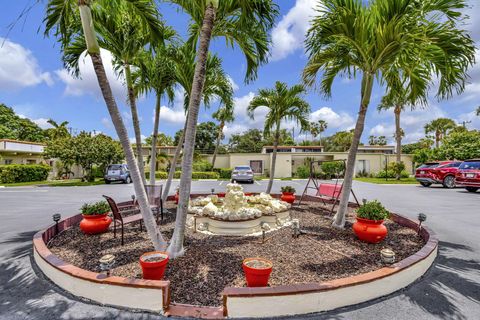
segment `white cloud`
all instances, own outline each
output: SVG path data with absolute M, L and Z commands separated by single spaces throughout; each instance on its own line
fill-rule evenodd
M 479 103 L 480 99 L 480 49 L 477 49 L 475 57 L 476 63 L 468 72 L 469 76 L 470 76 L 469 83 L 466 85 L 464 93 L 462 95 L 462 101 L 470 101 L 475 100 Z
M 355 120 L 349 114 L 345 112 L 337 113 L 332 109 L 328 107 L 323 107 L 311 113 L 310 117 L 310 121 L 314 121 L 323 120 L 327 122 L 328 128 L 336 129 L 341 130 L 349 130 L 353 128 L 355 124 Z
M 91 57 L 85 52 L 79 62 L 80 76 L 79 78 L 73 77 L 67 70 L 63 69 L 55 71 L 60 80 L 65 83 L 66 87 L 63 94 L 73 96 L 92 95 L 97 98 L 101 98 L 101 93 L 97 78 L 92 64 Z M 123 79 L 120 79 L 114 70 L 112 62 L 112 55 L 108 50 L 101 49 L 101 55 L 108 79 L 114 95 L 117 100 L 117 102 L 126 100 L 126 91 Z
M 110 118 L 105 117 L 101 119 L 101 123 L 107 128 L 112 128 L 113 126 L 112 122 Z
M 227 75 L 227 77 L 230 82 L 232 86 L 233 91 L 237 91 L 239 88 L 238 84 L 237 84 L 231 76 Z
M 49 72 L 43 72 L 39 66 L 37 61 L 32 52 L 20 45 L 9 40 L 0 37 L 0 90 L 4 91 L 11 90 L 16 90 L 45 83 L 50 86 L 53 85 L 53 80 Z
M 48 122 L 49 119 L 43 118 L 40 118 L 36 119 L 31 119 L 31 121 L 38 125 L 40 128 L 45 129 L 52 128 L 52 124 L 51 126 Z
M 272 33 L 272 40 L 273 44 L 272 49 L 272 60 L 281 60 L 299 49 L 303 49 L 303 44 L 306 32 L 310 26 L 310 22 L 315 13 L 315 9 L 318 5 L 318 0 L 296 0 L 294 7 L 287 13 L 273 30 Z
M 136 143 L 136 138 L 134 137 L 131 137 L 129 140 L 131 141 L 129 142 L 133 144 Z M 141 139 L 142 143 L 144 143 L 147 137 L 145 135 L 141 135 Z

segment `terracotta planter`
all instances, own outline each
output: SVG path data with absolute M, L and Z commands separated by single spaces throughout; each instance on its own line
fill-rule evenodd
M 226 195 L 226 193 L 219 193 L 216 195 L 220 198 L 224 198 Z
M 86 234 L 97 234 L 106 232 L 111 224 L 112 220 L 108 215 L 108 213 L 100 215 L 82 215 L 83 219 L 80 223 L 80 229 Z
M 288 203 L 293 204 L 295 200 L 295 194 L 291 192 L 282 192 L 282 196 L 279 198 L 283 201 Z
M 143 279 L 154 280 L 162 280 L 164 275 L 169 258 L 168 254 L 166 252 L 155 251 L 149 252 L 143 254 L 140 258 L 140 263 L 142 270 L 143 275 Z
M 353 225 L 353 230 L 354 232 L 360 240 L 370 243 L 377 243 L 382 241 L 386 236 L 388 232 L 386 227 L 383 224 L 384 220 L 372 220 L 360 218 L 356 217 L 357 221 Z
M 248 288 L 249 287 L 264 287 L 268 285 L 269 278 L 272 271 L 273 264 L 271 261 L 261 258 L 248 258 L 243 261 L 242 265 L 245 275 Z
M 178 204 L 179 200 L 179 195 L 177 192 L 174 197 L 175 204 L 179 205 Z

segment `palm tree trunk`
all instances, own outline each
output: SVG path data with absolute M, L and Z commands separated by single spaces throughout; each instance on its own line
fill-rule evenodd
M 131 110 L 133 127 L 134 129 L 136 145 L 138 167 L 142 178 L 142 182 L 145 186 L 146 180 L 144 166 L 144 160 L 142 146 L 141 132 L 140 127 L 137 109 L 136 102 L 135 94 L 132 81 L 130 65 L 126 64 L 125 67 L 125 73 L 128 93 L 128 97 Z
M 165 250 L 166 243 L 157 227 L 153 214 L 149 206 L 146 193 L 141 180 L 140 172 L 137 166 L 126 128 L 124 124 L 112 92 L 104 67 L 96 40 L 95 35 L 90 8 L 83 0 L 79 0 L 79 7 L 84 34 L 87 41 L 87 50 L 91 57 L 93 65 L 102 94 L 116 131 L 125 154 L 132 178 L 136 195 L 145 226 L 155 249 L 161 251 Z
M 214 152 L 212 159 L 212 168 L 214 168 L 218 151 L 221 139 L 221 138 L 223 134 L 224 125 L 225 125 L 224 121 L 222 121 L 219 127 L 219 129 L 216 144 Z
M 150 164 L 150 175 L 149 179 L 150 181 L 150 185 L 154 185 L 155 183 L 156 161 L 157 152 L 156 154 L 158 136 L 159 124 L 160 110 L 161 100 L 161 96 L 157 93 L 156 97 L 155 116 L 154 123 L 154 127 L 152 141 L 151 157 Z
M 170 167 L 169 172 L 163 193 L 162 198 L 163 201 L 166 201 L 167 198 L 170 190 L 172 181 L 173 181 L 176 170 L 176 165 L 183 147 L 185 137 L 185 133 L 188 119 L 188 113 L 187 113 L 183 131 L 181 136 L 178 142 L 172 162 L 172 164 Z
M 349 199 L 352 187 L 352 183 L 354 174 L 357 151 L 364 128 L 365 120 L 368 107 L 370 101 L 373 84 L 373 73 L 364 73 L 362 81 L 362 99 L 355 128 L 352 143 L 348 154 L 345 175 L 341 193 L 339 207 L 334 219 L 333 225 L 334 227 L 343 228 L 345 224 L 345 219 L 348 207 Z
M 435 133 L 435 142 L 436 148 L 439 148 L 441 136 L 441 134 L 439 130 L 436 130 Z
M 271 167 L 269 181 L 266 191 L 267 194 L 271 193 L 271 189 L 272 189 L 275 172 L 276 164 L 277 152 L 279 141 L 280 132 L 279 129 L 279 125 L 277 125 L 274 142 Z
M 402 110 L 401 106 L 396 106 L 394 111 L 395 115 L 395 120 L 396 132 L 395 136 L 396 140 L 396 148 L 397 150 L 396 155 L 396 159 L 397 165 L 400 165 L 402 161 L 401 159 L 401 155 L 402 151 L 401 152 L 402 144 L 402 132 L 400 124 L 401 109 Z M 401 172 L 397 172 L 396 175 L 396 180 L 400 180 L 401 176 Z
M 206 8 L 200 35 L 200 42 L 197 54 L 195 71 L 190 98 L 188 111 L 187 126 L 185 133 L 184 151 L 180 184 L 179 203 L 177 210 L 174 233 L 168 249 L 169 254 L 174 258 L 182 255 L 184 251 L 183 246 L 188 206 L 191 188 L 192 170 L 193 156 L 195 143 L 196 127 L 206 73 L 206 64 L 216 11 L 211 2 Z

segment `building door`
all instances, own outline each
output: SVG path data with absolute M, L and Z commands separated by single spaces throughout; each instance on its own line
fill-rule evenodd
M 250 166 L 255 174 L 262 174 L 263 172 L 263 161 L 259 160 L 251 160 L 250 162 Z

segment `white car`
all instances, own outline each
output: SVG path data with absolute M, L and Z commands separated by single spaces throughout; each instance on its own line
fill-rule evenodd
M 236 166 L 232 172 L 231 179 L 232 182 L 245 182 L 254 183 L 254 174 L 252 168 L 249 166 Z

